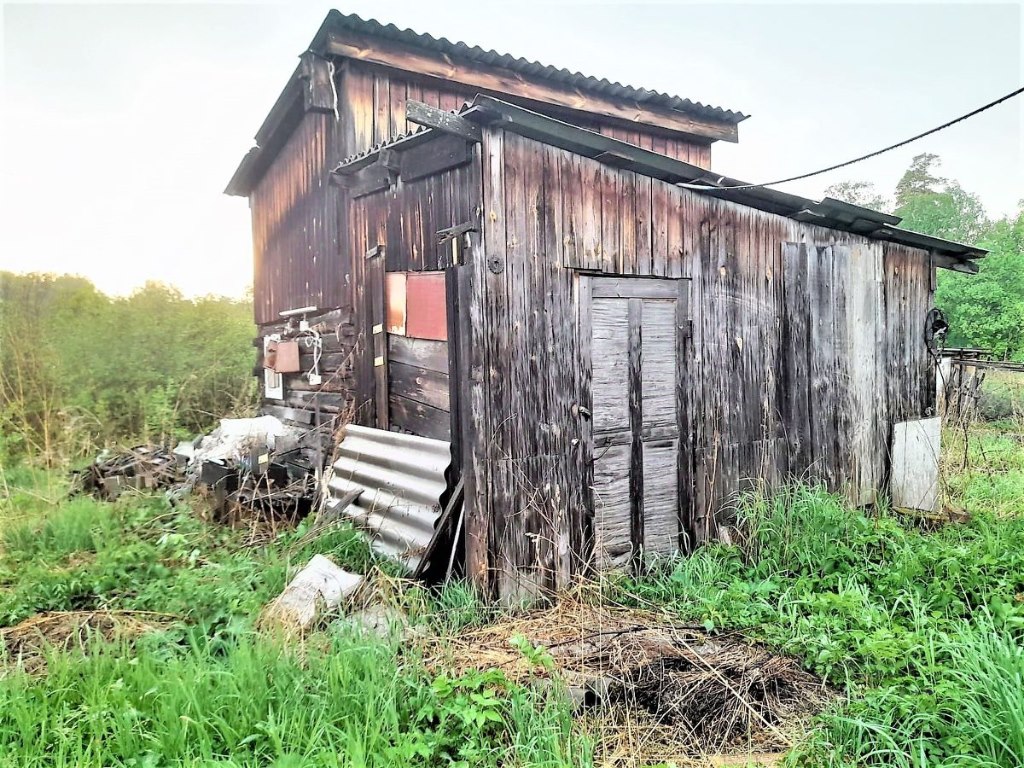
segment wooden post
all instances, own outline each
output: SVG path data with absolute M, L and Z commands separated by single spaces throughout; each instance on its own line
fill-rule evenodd
M 369 302 L 373 358 L 373 372 L 375 415 L 375 426 L 380 429 L 389 430 L 389 398 L 387 352 L 387 337 L 385 325 L 386 304 L 385 289 L 385 272 L 384 245 L 377 245 L 366 253 L 366 260 L 367 289 L 369 293 Z

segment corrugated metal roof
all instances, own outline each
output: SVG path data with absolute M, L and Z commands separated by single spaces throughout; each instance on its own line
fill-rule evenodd
M 610 162 L 615 166 L 668 182 L 706 185 L 706 189 L 692 191 L 819 226 L 932 251 L 941 257 L 940 266 L 972 273 L 978 270 L 971 260 L 982 257 L 987 251 L 976 246 L 958 243 L 899 228 L 900 217 L 875 211 L 831 198 L 817 201 L 766 187 L 729 189 L 747 186 L 745 182 L 712 174 L 708 170 L 532 111 L 492 97 L 480 95 L 460 110 L 461 116 L 483 125 L 497 125 L 504 129 L 587 157 Z M 397 149 L 427 140 L 436 133 L 436 129 L 428 129 L 409 136 L 402 137 L 346 159 L 333 172 L 349 173 L 373 162 L 373 158 L 385 147 Z
M 340 513 L 367 534 L 375 551 L 402 564 L 410 572 L 416 571 L 422 556 L 434 535 L 436 524 L 441 513 L 441 499 L 447 488 L 445 473 L 451 463 L 450 442 L 349 424 L 341 443 L 329 482 L 330 498 L 327 504 L 327 511 L 334 509 L 345 495 L 355 490 L 362 491 L 361 495 Z
M 384 25 L 373 19 L 364 19 L 354 14 L 343 14 L 336 10 L 331 10 L 311 47 L 315 50 L 326 34 L 333 30 L 347 30 L 409 45 L 451 57 L 511 70 L 524 75 L 540 78 L 595 94 L 688 113 L 736 125 L 748 117 L 743 113 L 705 104 L 688 99 L 648 89 L 638 88 L 550 66 L 460 42 L 419 33 L 390 24 Z

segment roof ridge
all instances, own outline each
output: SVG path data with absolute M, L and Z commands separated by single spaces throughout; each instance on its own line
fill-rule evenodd
M 543 78 L 614 98 L 633 100 L 639 103 L 702 116 L 735 125 L 749 117 L 743 113 L 646 88 L 640 88 L 572 71 L 564 67 L 560 68 L 459 41 L 453 42 L 446 37 L 436 38 L 428 33 L 420 33 L 408 28 L 400 28 L 393 23 L 384 24 L 373 18 L 365 19 L 354 13 L 348 15 L 333 8 L 328 14 L 311 48 L 332 28 L 347 30 L 398 42 L 492 66 L 496 66 Z

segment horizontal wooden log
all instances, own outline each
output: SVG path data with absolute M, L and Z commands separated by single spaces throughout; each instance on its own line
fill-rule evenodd
M 348 392 L 354 388 L 355 380 L 351 374 L 344 376 L 332 374 L 328 374 L 323 377 L 321 384 L 313 385 L 302 375 L 295 375 L 284 378 L 285 391 L 291 390 L 306 392 Z
M 676 299 L 679 295 L 679 283 L 675 279 L 653 280 L 655 279 L 639 280 L 628 278 L 607 278 L 593 281 L 592 298 L 639 298 L 662 299 Z
M 388 334 L 388 355 L 390 361 L 414 366 L 439 373 L 448 374 L 448 342 L 422 339 L 414 339 L 398 335 Z
M 348 399 L 345 394 L 339 393 L 315 392 L 309 392 L 293 390 L 289 391 L 286 390 L 284 398 L 279 401 L 270 401 L 270 403 L 315 411 L 318 403 L 321 411 L 325 413 L 334 414 L 340 413 L 345 410 Z
M 314 419 L 314 413 L 307 410 L 269 404 L 262 405 L 262 410 L 265 414 L 274 416 L 282 421 L 295 423 L 303 425 L 311 425 Z
M 361 169 L 350 175 L 333 175 L 331 179 L 338 179 L 340 184 L 348 190 L 351 198 L 355 199 L 375 193 L 390 188 L 395 180 L 395 172 L 381 163 L 375 163 Z
M 392 394 L 389 399 L 391 425 L 420 436 L 443 440 L 450 440 L 450 414 L 445 411 Z
M 319 372 L 323 375 L 340 371 L 345 372 L 351 370 L 354 357 L 347 351 L 341 352 L 326 352 L 321 355 L 319 362 Z M 303 371 L 311 370 L 314 359 L 313 351 L 300 346 L 300 361 Z
M 449 378 L 447 374 L 392 361 L 389 364 L 389 389 L 392 394 L 450 412 Z

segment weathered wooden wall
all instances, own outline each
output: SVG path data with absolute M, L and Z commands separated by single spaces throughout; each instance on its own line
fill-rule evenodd
M 305 374 L 314 367 L 314 349 L 300 340 L 300 373 L 283 374 L 283 397 L 279 399 L 264 396 L 261 410 L 303 430 L 303 444 L 312 467 L 316 465 L 314 453 L 318 448 L 321 459 L 329 456 L 334 430 L 340 424 L 349 422 L 355 407 L 354 351 L 356 328 L 350 307 L 309 316 L 308 321 L 320 334 L 322 345 L 318 366 L 323 381 L 318 385 L 310 384 Z M 295 332 L 289 332 L 285 323 L 280 321 L 260 327 L 260 335 L 254 341 L 257 361 L 253 371 L 263 385 L 263 336 L 277 334 L 293 339 Z
M 347 274 L 337 233 L 344 230 L 340 191 L 328 185 L 328 171 L 345 157 L 361 152 L 390 138 L 418 128 L 405 119 L 405 102 L 412 99 L 447 110 L 456 110 L 476 95 L 475 88 L 423 78 L 413 74 L 347 61 L 336 73 L 339 119 L 329 112 L 307 112 L 250 197 L 253 227 L 255 312 L 257 325 L 276 321 L 279 311 L 312 304 L 328 310 L 345 304 L 346 284 L 337 278 Z M 704 167 L 710 167 L 710 144 L 687 140 L 647 126 L 629 129 L 590 120 L 574 120 L 578 125 Z
M 476 89 L 350 60 L 340 63 L 334 75 L 339 111 L 306 112 L 250 197 L 253 224 L 255 317 L 263 335 L 277 325 L 280 311 L 312 305 L 324 311 L 339 309 L 349 312 L 357 348 L 353 369 L 343 376 L 356 422 L 375 424 L 373 353 L 367 341 L 369 307 L 365 300 L 365 252 L 371 245 L 384 244 L 387 270 L 436 270 L 435 230 L 468 220 L 473 206 L 464 192 L 472 187 L 479 199 L 479 184 L 462 177 L 431 176 L 413 184 L 401 184 L 384 194 L 350 201 L 348 192 L 329 182 L 329 171 L 343 159 L 419 127 L 405 120 L 405 102 L 411 99 L 452 111 L 476 95 Z M 580 120 L 579 125 L 709 168 L 711 144 L 695 139 L 691 142 L 650 127 L 631 129 Z M 430 401 L 413 404 L 396 400 L 397 426 L 436 436 L 442 418 Z M 319 389 L 296 380 L 286 383 L 294 398 L 310 398 Z M 343 378 L 338 376 L 327 359 L 325 375 L 337 384 Z
M 591 409 L 588 331 L 579 331 L 581 302 L 577 272 L 689 278 L 692 331 L 684 345 L 682 430 L 693 454 L 692 504 L 683 504 L 681 527 L 691 543 L 706 540 L 731 521 L 730 508 L 738 493 L 760 482 L 775 485 L 791 476 L 820 481 L 864 503 L 884 484 L 891 423 L 926 414 L 934 405 L 934 376 L 921 333 L 931 297 L 931 269 L 926 253 L 821 228 L 703 196 L 495 129 L 487 129 L 483 149 L 483 255 L 462 268 L 463 305 L 470 322 L 461 383 L 467 389 L 462 419 L 477 431 L 466 437 L 465 461 L 474 478 L 467 521 L 467 565 L 476 582 L 503 596 L 521 596 L 563 584 L 589 554 L 593 475 L 580 408 Z
M 349 60 L 342 69 L 340 96 L 343 102 L 343 122 L 346 127 L 346 155 L 363 151 L 392 137 L 418 129 L 416 125 L 406 120 L 405 101 L 418 101 L 449 111 L 458 110 L 478 94 L 479 89 L 456 82 L 419 77 L 415 74 Z M 500 97 L 538 111 L 547 112 L 571 123 L 705 168 L 711 168 L 711 140 L 690 139 L 650 126 L 624 127 L 618 123 L 567 112 L 564 108 L 551 108 L 499 92 Z
M 438 246 L 436 232 L 460 224 L 477 221 L 480 201 L 479 144 L 467 146 L 469 161 L 438 173 L 406 182 L 399 174 L 391 187 L 350 200 L 348 250 L 354 254 L 353 305 L 355 316 L 363 318 L 362 327 L 356 336 L 357 384 L 359 391 L 373 391 L 374 357 L 368 334 L 373 327 L 371 292 L 378 290 L 373 277 L 367 275 L 365 253 L 382 246 L 386 272 L 415 272 L 440 270 L 439 255 L 451 252 L 451 242 Z M 442 352 L 447 355 L 448 343 L 443 341 L 413 340 L 389 334 L 387 347 L 389 424 L 423 436 L 446 439 L 450 436 L 450 403 L 447 359 L 442 363 Z M 439 137 L 410 151 L 418 156 L 430 157 L 432 143 L 446 139 Z M 365 423 L 377 423 L 375 410 L 364 413 Z
M 257 325 L 275 323 L 280 311 L 307 306 L 333 309 L 346 303 L 347 284 L 338 278 L 338 224 L 339 193 L 329 184 L 328 172 L 340 158 L 339 134 L 333 115 L 320 112 L 307 112 L 250 196 L 254 257 L 254 311 Z

